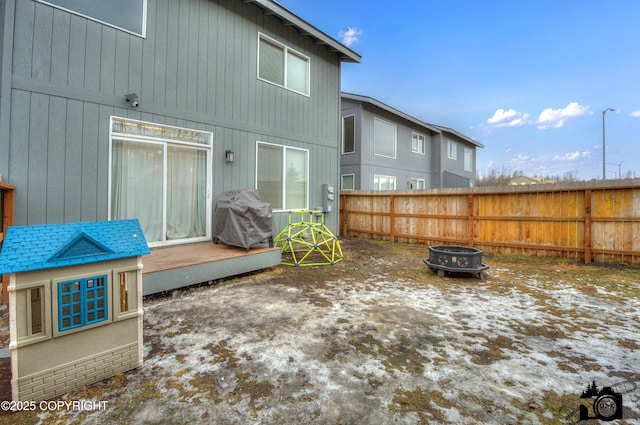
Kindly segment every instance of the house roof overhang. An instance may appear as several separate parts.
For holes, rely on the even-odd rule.
[[[350,62],[359,63],[361,60],[361,56],[341,43],[320,30],[282,6],[272,0],[243,0],[247,3],[251,3],[264,10],[265,14],[274,16],[280,19],[285,26],[291,26],[297,29],[303,35],[311,37],[318,44],[326,46],[328,50],[337,54],[342,62]]]
[[[440,129],[442,133],[448,133],[454,135],[463,140],[480,148],[484,148],[484,145],[469,137],[453,129],[437,125],[435,125],[436,127]]]
[[[441,133],[441,130],[434,126],[429,124],[398,110],[375,99],[371,97],[355,94],[342,92],[341,95],[342,98],[348,99],[370,104],[393,114],[420,126],[432,132],[437,133]]]
[[[448,133],[454,135],[465,141],[483,149],[484,145],[461,133],[449,128],[424,122],[381,102],[371,97],[350,93],[342,92],[341,97],[343,98],[370,104],[375,106],[420,126],[437,134]]]

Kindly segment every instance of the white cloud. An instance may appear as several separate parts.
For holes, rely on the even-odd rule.
[[[557,128],[562,127],[567,120],[588,115],[590,115],[589,107],[581,105],[576,102],[570,102],[567,107],[560,109],[554,109],[548,108],[543,110],[538,117],[538,128],[541,129]]]
[[[632,112],[631,113],[630,115],[633,117],[637,117],[640,118],[640,110],[637,110]]]
[[[339,30],[339,36],[343,44],[348,47],[358,42],[360,37],[363,33],[363,31],[359,29],[349,27],[347,31]]]
[[[584,151],[582,152],[577,151],[573,152],[568,152],[562,155],[556,155],[552,158],[555,160],[562,161],[575,161],[583,159],[589,159],[591,156],[590,152]]]
[[[501,108],[496,110],[494,114],[491,118],[487,119],[487,123],[495,127],[511,127],[523,125],[527,123],[529,116],[528,114],[519,112],[513,109],[506,110]]]

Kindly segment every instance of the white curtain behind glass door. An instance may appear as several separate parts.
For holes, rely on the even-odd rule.
[[[167,240],[190,238],[201,236],[206,236],[206,153],[193,149],[170,146],[168,147],[167,170]]]
[[[157,144],[123,141],[114,139],[112,154],[112,188],[111,219],[138,219],[148,242],[161,241],[163,234],[163,182],[164,152],[163,145]]]

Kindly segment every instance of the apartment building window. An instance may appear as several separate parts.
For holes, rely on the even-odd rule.
[[[258,61],[258,78],[271,83],[308,96],[310,89],[310,69],[308,57],[263,34],[259,34]]]
[[[374,121],[374,154],[377,155],[396,159],[396,126],[385,121],[375,118]]]
[[[454,160],[457,160],[457,143],[454,142],[449,140],[448,142],[447,140],[447,158]]]
[[[464,170],[468,172],[473,172],[473,153],[472,149],[464,147]]]
[[[424,156],[426,149],[426,140],[424,135],[416,133],[412,133],[412,152],[414,153],[423,154]]]
[[[341,190],[354,190],[355,188],[355,175],[353,174],[343,174],[341,177]]]
[[[308,182],[309,154],[308,150],[279,145],[257,142],[257,153],[256,188],[259,192],[262,200],[271,204],[274,210],[308,209]]]
[[[374,190],[396,190],[396,177],[394,176],[374,175]]]
[[[412,178],[411,181],[411,189],[424,189],[425,187],[425,181],[424,179],[416,178]]]
[[[37,1],[87,18],[140,36],[145,37],[146,27],[146,20],[147,0],[37,0]]]
[[[355,115],[344,116],[343,119],[342,150],[342,154],[355,153]]]

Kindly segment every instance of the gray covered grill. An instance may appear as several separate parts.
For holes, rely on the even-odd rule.
[[[273,246],[273,235],[275,227],[271,204],[262,201],[257,190],[249,189],[227,191],[218,198],[215,209],[216,221],[215,232],[213,240],[216,244],[220,241],[226,244],[245,248],[248,252],[251,247],[268,240],[269,246]]]

